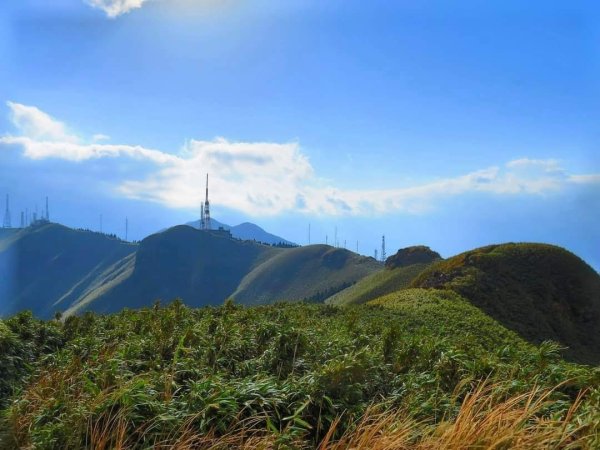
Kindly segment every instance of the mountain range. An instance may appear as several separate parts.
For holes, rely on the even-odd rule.
[[[225,233],[198,230],[190,226],[180,225],[150,236],[137,243],[130,243],[96,232],[74,230],[58,224],[41,224],[6,234],[0,241],[0,266],[5,282],[0,293],[0,315],[7,315],[28,308],[41,317],[51,317],[57,310],[68,315],[88,310],[108,312],[147,305],[156,300],[170,301],[180,297],[193,306],[220,304],[230,296],[242,303],[270,303],[280,300],[296,301],[317,299],[337,291],[380,269],[381,264],[370,258],[357,255],[347,250],[323,245],[300,247],[279,247],[248,240],[236,239]]]
[[[453,291],[484,313],[531,343],[554,340],[566,348],[565,355],[576,362],[600,363],[600,277],[596,271],[575,255],[562,248],[546,244],[514,243],[487,246],[445,259],[425,246],[408,247],[388,258],[385,264],[347,250],[326,245],[292,246],[267,245],[253,240],[237,239],[224,232],[199,230],[183,224],[149,236],[138,243],[125,242],[113,236],[48,223],[17,230],[3,230],[0,234],[0,316],[10,315],[28,308],[38,317],[49,318],[59,311],[68,316],[88,311],[111,312],[150,305],[157,300],[168,302],[180,297],[189,306],[219,305],[229,298],[242,305],[268,304],[280,301],[324,302],[336,307],[375,302],[411,289]]]

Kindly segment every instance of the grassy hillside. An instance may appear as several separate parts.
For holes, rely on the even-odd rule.
[[[247,241],[234,240],[226,237],[200,231],[188,226],[178,226],[161,233],[154,234],[141,242],[133,264],[133,269],[116,284],[89,303],[85,308],[106,312],[118,311],[124,307],[136,308],[148,305],[157,299],[170,300],[183,297],[188,305],[197,306],[221,303],[234,292],[245,275],[262,262],[284,250]]]
[[[361,304],[390,293],[407,288],[420,273],[433,262],[441,258],[438,253],[425,246],[411,246],[400,250],[385,261],[385,269],[372,274],[360,280],[355,284],[329,297],[325,302],[329,304],[341,306],[355,304]]]
[[[411,283],[429,264],[414,264],[406,267],[402,267],[391,269],[386,268],[363,278],[353,285],[333,295],[326,300],[325,303],[340,306],[356,304],[362,304],[387,294],[409,287]]]
[[[103,316],[88,313],[59,322],[40,322],[25,313],[0,322],[0,448],[78,449],[153,448],[341,449],[346,448],[394,449],[537,448],[597,448],[600,443],[600,382],[598,370],[563,362],[552,344],[532,346],[452,292],[417,289],[394,294],[367,305],[345,308],[311,304],[283,304],[246,308],[229,303],[219,308],[190,309],[179,303]]]
[[[362,278],[380,269],[381,265],[372,259],[361,256],[347,250],[324,245],[311,245],[286,250],[266,261],[244,277],[233,296],[237,302],[245,304],[259,304],[272,303],[279,300],[305,300],[323,301],[332,294],[347,287]]]
[[[413,286],[440,289],[451,289],[459,293],[478,307],[531,342],[537,343],[550,338],[568,347],[565,355],[578,361],[599,364],[600,357],[600,275],[575,255],[559,247],[541,244],[504,244],[489,246],[467,252],[434,264],[413,282]]]
[[[404,267],[416,264],[429,264],[441,258],[440,254],[423,245],[418,245],[405,248],[399,249],[397,253],[387,258],[385,264],[386,268],[390,269]]]
[[[244,241],[213,233],[205,233],[188,226],[177,226],[144,239],[140,244],[132,244],[95,232],[73,230],[57,224],[48,224],[6,233],[0,241],[0,272],[4,281],[0,285],[0,316],[30,308],[36,316],[48,318],[58,311],[70,315],[87,311],[114,312],[126,307],[133,308],[147,306],[159,299],[170,301],[175,298],[185,298],[188,305],[197,306],[219,304],[234,293],[239,301],[251,303],[272,302],[279,299],[320,301],[380,268],[378,263],[345,250],[322,246],[295,248],[277,248],[251,241]]]
[[[76,303],[97,286],[97,278],[116,263],[136,251],[137,246],[99,233],[75,230],[56,224],[45,224],[19,230],[4,239],[0,240],[0,272],[2,279],[0,290],[0,315],[11,314],[28,308],[41,317],[50,317],[57,311],[63,311]]]

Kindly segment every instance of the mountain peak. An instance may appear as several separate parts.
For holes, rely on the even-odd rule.
[[[212,227],[214,229],[221,227],[232,232],[232,237],[243,240],[252,240],[266,244],[273,245],[281,244],[290,245],[295,245],[294,243],[282,237],[269,233],[259,226],[250,222],[244,222],[235,226],[230,226],[215,219],[211,219]],[[185,224],[198,229],[200,228],[200,220],[195,220]]]

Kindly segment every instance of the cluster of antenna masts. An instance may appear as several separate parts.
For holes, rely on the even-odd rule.
[[[206,188],[205,199],[204,203],[201,203],[200,229],[205,230],[212,230],[211,224],[210,209],[210,205],[208,195],[208,172],[206,178]]]
[[[379,258],[378,249],[374,249],[374,259],[385,263],[387,256],[386,252],[385,235],[383,235],[381,241],[381,254]],[[338,231],[337,226],[334,229],[334,239],[332,245],[337,248],[340,248],[340,242],[338,239]],[[308,227],[308,244],[311,245],[311,225],[309,222]],[[329,237],[327,233],[325,236],[325,244],[329,246]],[[359,253],[359,242],[357,239],[356,244],[356,253]],[[344,239],[342,248],[347,249],[347,241]]]
[[[20,212],[20,228],[24,228],[30,225],[38,223],[46,223],[50,221],[48,196],[45,200],[45,209],[39,215],[37,205],[36,205],[34,210],[30,212],[28,208]],[[6,196],[5,210],[2,228],[13,228],[10,206],[10,199],[8,193]]]

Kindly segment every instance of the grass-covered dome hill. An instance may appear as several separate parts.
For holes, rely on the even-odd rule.
[[[413,287],[449,289],[457,292],[491,316],[529,341],[536,343],[549,339],[559,342],[568,348],[564,355],[579,361],[596,364],[600,362],[600,329],[597,325],[600,318],[600,277],[596,271],[574,254],[560,247],[544,244],[520,243],[509,243],[478,248],[435,263],[419,275],[412,283]]]

